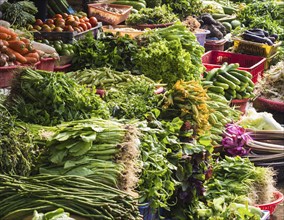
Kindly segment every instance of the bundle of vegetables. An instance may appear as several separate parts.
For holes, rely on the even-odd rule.
[[[280,61],[280,62],[270,68],[264,75],[261,81],[258,82],[256,86],[255,92],[256,96],[261,96],[268,99],[277,101],[282,102],[284,102],[284,71],[283,64],[284,66],[284,61]]]
[[[3,55],[3,56],[0,62],[0,66],[4,66],[8,64],[10,62],[12,62],[12,64],[16,64],[16,61],[20,63],[21,64],[33,64],[39,61],[40,57],[39,53],[33,47],[29,39],[23,38],[19,38],[18,34],[17,34],[12,30],[8,28],[1,26],[0,27],[0,50]],[[5,53],[5,58],[4,56]]]
[[[164,5],[162,6],[161,6],[153,8],[144,8],[142,9],[137,13],[132,14],[127,18],[126,23],[128,25],[150,24],[165,24],[177,21],[178,20],[177,16],[173,13]]]
[[[238,19],[246,26],[252,28],[261,28],[273,33],[280,35],[278,39],[284,39],[283,24],[282,22],[281,24],[281,18],[282,20],[280,6],[273,0],[268,0],[270,1],[252,2],[242,9],[244,10],[240,10],[238,14]]]
[[[241,35],[243,39],[254,42],[263,43],[270,45],[270,46],[274,44],[278,38],[278,35],[276,34],[270,34],[266,31],[258,28],[254,28],[254,29],[247,30]]]
[[[215,38],[222,39],[226,34],[226,29],[222,23],[214,19],[211,14],[205,13],[200,16],[198,21],[200,22],[201,26],[202,29],[209,30],[210,32],[210,34],[206,35],[206,38]]]
[[[260,204],[267,204],[273,197],[273,192],[275,191],[274,184],[275,184],[274,179],[275,173],[272,168],[256,167],[247,159],[243,159],[239,157],[226,157],[223,159],[214,163],[213,164],[213,170],[212,177],[205,182],[205,188],[206,188],[204,200],[199,202],[199,207],[197,210],[197,215],[195,219],[211,219],[209,220],[217,219],[224,220],[228,219],[249,220],[261,220],[262,214],[260,209],[249,205]]]
[[[160,100],[160,96],[154,93],[156,88],[153,81],[146,77],[141,76],[137,76],[133,77],[131,81],[120,82],[106,91],[104,98],[110,111],[112,116],[118,118],[126,118],[130,119],[134,118],[139,119],[144,119],[144,114],[153,109],[157,106]]]
[[[58,73],[28,69],[24,69],[16,76],[13,84],[12,85],[11,92],[5,104],[12,114],[16,115],[18,119],[22,120],[26,122],[44,125],[55,125],[65,121],[69,121],[88,118],[96,116],[104,118],[109,118],[109,112],[107,107],[103,100],[101,100],[94,90],[89,89],[76,83],[75,81],[68,77],[63,73]]]
[[[13,25],[20,27],[23,27],[27,25],[27,24],[31,24],[35,22],[35,16],[34,16],[38,11],[33,2],[29,1],[18,1],[14,3],[11,3],[7,1],[0,6],[0,8],[3,14],[1,18],[9,22]]]
[[[139,156],[138,145],[139,142],[137,129],[132,125],[125,125],[118,122],[100,119],[84,119],[86,120],[75,121],[59,124],[55,128],[41,127],[30,125],[27,127],[37,132],[43,139],[47,139],[45,153],[41,155],[40,161],[38,165],[40,174],[65,175],[70,175],[87,176],[89,178],[108,185],[131,193],[138,181],[136,175],[139,170],[137,166],[137,157]]]
[[[84,39],[78,41],[75,45],[74,51],[75,53],[72,62],[72,68],[75,70],[87,68],[96,68],[101,67],[108,66],[116,70],[122,71],[127,70],[132,70],[134,65],[133,60],[135,55],[138,51],[138,46],[136,41],[132,39],[128,36],[120,37],[116,36],[116,37],[111,36],[107,37],[103,37],[98,40],[94,39],[93,34],[89,32]]]
[[[211,126],[210,132],[211,134],[210,136],[212,140],[212,144],[215,146],[220,144],[222,140],[222,136],[224,128],[225,128],[226,124],[233,122],[236,122],[240,118],[241,112],[231,107],[230,108],[229,101],[222,95],[221,95],[214,93],[209,90],[208,89],[207,94],[209,98],[206,102],[209,110],[210,112],[209,117],[208,119]]]
[[[161,81],[168,84],[168,86],[172,86],[177,80],[181,79],[186,80],[199,79],[204,68],[201,61],[201,57],[204,52],[204,48],[197,42],[195,35],[188,30],[183,24],[178,22],[169,27],[149,31],[144,34],[139,36],[139,43],[143,46],[136,56],[135,63],[138,68],[138,72],[156,81],[162,80]]]
[[[275,180],[273,179],[275,175],[275,171],[270,167],[255,167],[247,158],[235,157],[227,157],[213,164],[213,173],[212,177],[205,183],[206,191],[205,195],[206,199],[214,200],[214,198],[223,197],[226,203],[235,202],[241,202],[239,203],[248,202],[252,205],[257,204],[265,204],[271,202],[273,198],[273,193],[275,190]]]
[[[34,167],[33,163],[37,155],[37,149],[30,139],[31,134],[27,130],[20,126],[16,125],[15,118],[12,116],[10,114],[2,104],[0,104],[0,173],[4,174],[17,175],[28,176],[32,171]]]
[[[178,15],[180,19],[182,19],[190,15],[199,15],[201,11],[202,7],[202,1],[200,0],[162,0],[162,4],[164,4],[171,8],[172,9],[174,13]]]
[[[252,77],[251,73],[243,70],[238,70],[239,64],[235,63],[229,64],[225,62],[220,68],[215,68],[208,72],[203,83],[209,91],[219,94],[224,95],[227,100],[235,99],[245,99],[253,97],[254,84],[251,79]]]
[[[238,125],[231,123],[226,125],[226,129],[223,133],[222,145],[224,148],[225,152],[231,155],[232,156],[244,156],[248,154],[250,150],[245,148],[248,142],[250,142],[252,139],[249,134],[250,133],[246,132],[244,128]]]
[[[117,189],[108,186],[88,178],[80,176],[42,175],[30,177],[10,176],[0,175],[0,200],[1,198],[0,217],[3,219],[24,219],[25,216],[32,215],[34,209],[40,212],[53,210],[59,207],[70,213],[93,220],[97,219],[99,220],[106,219],[104,220],[118,219],[141,220],[136,202],[126,193]]]
[[[162,107],[162,118],[171,118],[180,117],[184,122],[188,121],[190,123],[190,127],[194,129],[196,134],[200,135],[204,133],[210,129],[210,125],[208,121],[209,117],[209,110],[206,102],[208,98],[206,91],[198,81],[190,81],[184,82],[186,81],[178,80],[171,90],[170,90],[165,93],[163,102]]]

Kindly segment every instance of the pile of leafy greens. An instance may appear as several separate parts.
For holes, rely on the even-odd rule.
[[[165,5],[161,7],[149,8],[145,8],[141,9],[138,13],[131,14],[126,21],[126,24],[130,25],[147,24],[164,24],[177,21],[178,20],[177,16],[173,13],[165,6]]]
[[[281,7],[275,2],[277,1],[270,0],[268,1],[260,1],[262,2],[256,1],[252,2],[247,5],[241,10],[239,11],[238,15],[238,19],[246,26],[252,28],[261,28],[266,30],[271,34],[277,34],[279,35],[279,39],[284,39],[284,30],[283,32],[284,25],[282,16],[281,11]]]
[[[109,118],[109,110],[104,102],[96,93],[95,89],[92,90],[78,84],[72,79],[67,76],[63,73],[28,69],[23,69],[16,77],[12,86],[10,95],[5,103],[9,111],[19,119],[25,122],[43,125],[55,125],[65,121],[69,121],[94,117]]]

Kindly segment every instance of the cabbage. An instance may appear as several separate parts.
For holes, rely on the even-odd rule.
[[[256,130],[284,130],[284,129],[273,117],[271,113],[265,112],[259,112],[259,113],[253,108],[249,108],[246,113],[247,114],[243,116],[239,122],[239,123],[242,127],[249,128]]]

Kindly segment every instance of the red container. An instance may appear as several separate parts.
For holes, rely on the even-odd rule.
[[[35,64],[35,68],[39,70],[52,71],[54,71],[55,63],[55,59],[53,58],[43,58],[40,60],[41,61]]]
[[[275,209],[279,203],[280,204],[284,199],[284,197],[282,193],[278,191],[277,191],[273,193],[275,200],[273,202],[265,204],[255,205],[255,206],[260,208],[262,210],[268,210],[270,212],[271,216],[275,210]]]
[[[20,68],[20,66],[15,66],[17,65],[13,66],[0,67],[0,88],[6,88],[12,85],[11,84],[11,83],[14,76],[18,68]]]
[[[206,40],[204,45],[206,53],[207,51],[216,50],[222,51],[224,50],[224,46],[227,41],[224,39],[220,39],[222,40]]]
[[[263,98],[265,97],[260,97],[256,99],[256,103],[257,101],[264,109],[268,109],[280,112],[284,112],[284,102],[274,101],[269,99]]]
[[[65,72],[65,73],[69,71],[71,67],[71,64],[66,64],[62,66],[55,66],[54,68],[54,72]]]
[[[247,71],[251,73],[253,77],[252,76],[252,80],[255,84],[257,81],[258,77],[262,77],[265,67],[266,58],[255,56],[234,53],[222,51],[218,51],[212,50],[214,51],[209,51],[205,53],[202,57],[202,62],[206,69],[208,71],[214,68],[220,68],[223,63],[226,62],[230,64],[231,63],[237,63],[241,66],[237,69]]]

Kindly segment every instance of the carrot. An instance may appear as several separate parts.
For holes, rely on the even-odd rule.
[[[14,37],[17,37],[17,34],[14,32],[5,27],[1,26],[0,27],[0,33],[7,33],[5,34],[11,35],[12,39]]]
[[[8,41],[4,40],[2,40],[2,41],[4,45],[5,46],[9,46],[9,45]]]
[[[9,47],[17,52],[18,52],[23,55],[24,55],[30,51],[26,48],[26,47],[25,43],[22,41],[18,40],[14,40],[12,41],[8,41],[9,45]]]
[[[9,40],[11,37],[12,36],[5,33],[0,33],[0,39],[5,40]]]
[[[19,53],[10,48],[7,48],[8,52],[9,52],[15,55],[16,56],[16,60],[23,64],[27,62],[27,59]]]
[[[24,42],[26,45],[29,44],[30,44],[30,40],[26,38],[22,37],[19,39]]]
[[[27,57],[31,57],[37,59],[37,62],[40,58],[40,57],[38,53],[36,52],[31,52],[25,55],[26,59]]]
[[[32,64],[37,62],[38,60],[36,58],[32,57],[25,57],[27,61],[26,63]]]

